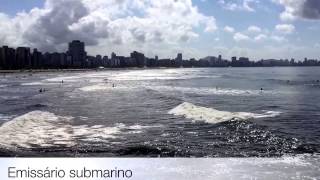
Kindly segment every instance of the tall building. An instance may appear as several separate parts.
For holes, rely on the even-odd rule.
[[[15,63],[16,50],[13,48],[9,48],[8,46],[4,46],[2,49],[2,55],[4,60],[5,68],[6,69],[17,69],[16,62]]]
[[[4,66],[5,66],[5,62],[2,54],[3,52],[2,48],[0,46],[0,69],[5,69]]]
[[[145,67],[146,63],[146,59],[143,53],[140,53],[136,51],[135,51],[131,53],[131,58],[135,59],[138,67]]]
[[[103,65],[101,66],[107,67],[108,61],[108,56],[103,56],[102,61]]]
[[[182,65],[182,61],[183,61],[182,57],[182,53],[178,53],[178,54],[175,60],[176,67],[181,67]]]
[[[16,51],[16,64],[17,68],[21,69],[22,68],[31,68],[31,59],[30,48],[24,47],[18,47]]]
[[[43,63],[42,58],[43,60],[42,55],[43,54],[36,49],[34,49],[32,54],[32,58],[31,65],[32,63],[32,68],[41,68],[43,67]]]
[[[244,57],[240,57],[238,62],[239,64],[238,65],[242,67],[246,67],[250,66],[250,63],[249,58]]]
[[[75,40],[70,43],[69,44],[69,48],[67,54],[71,56],[72,58],[72,66],[78,68],[84,67],[86,62],[86,58],[87,54],[85,50],[85,43],[78,40]]]

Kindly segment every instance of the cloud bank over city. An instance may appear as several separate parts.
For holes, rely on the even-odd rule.
[[[148,56],[173,57],[177,52],[182,52],[186,58],[222,54],[227,57],[234,56],[248,56],[252,58],[301,58],[305,56],[316,58],[320,56],[317,50],[320,39],[310,38],[320,27],[319,23],[320,15],[320,2],[316,0],[270,0],[266,1],[252,0],[221,0],[217,1],[201,0],[163,0],[159,1],[147,0],[50,0],[42,1],[32,8],[24,10],[13,5],[20,1],[12,0],[11,11],[0,10],[0,45],[21,46],[29,46],[45,51],[65,51],[68,42],[78,39],[86,43],[89,54],[109,55],[113,51],[117,53],[126,55],[135,50],[142,51]],[[264,18],[259,21],[259,17]]]

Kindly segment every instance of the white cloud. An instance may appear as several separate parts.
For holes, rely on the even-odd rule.
[[[137,50],[142,49],[150,53],[154,53],[155,49],[164,54],[169,53],[164,49],[171,49],[167,46],[176,47],[187,41],[197,38],[199,36],[194,28],[202,28],[204,32],[214,32],[217,28],[214,16],[207,16],[199,12],[196,6],[193,5],[191,0],[163,0],[159,1],[147,0],[74,0],[46,0],[44,8],[34,8],[30,12],[20,13],[13,17],[10,17],[4,14],[0,14],[0,42],[6,44],[13,46],[24,45],[50,51],[63,50],[64,52],[68,42],[74,39],[85,41],[92,53],[100,53],[105,54],[109,51],[117,50],[120,53],[127,53],[137,48]]]
[[[267,35],[263,34],[261,34],[257,35],[254,39],[256,41],[262,41],[267,39]]]
[[[260,33],[261,32],[261,28],[256,26],[249,26],[248,29],[249,32],[256,33]]]
[[[234,28],[229,26],[225,26],[224,29],[224,31],[230,33],[234,33],[235,31],[235,29]]]
[[[233,37],[235,41],[239,42],[240,41],[246,41],[250,40],[250,36],[249,38],[247,35],[237,32],[239,33],[235,33]]]
[[[282,36],[273,35],[272,34],[271,39],[279,43],[285,42],[288,40],[286,38]]]
[[[284,21],[292,21],[298,19],[320,19],[320,1],[318,0],[271,0],[274,2],[283,6],[284,6],[285,10],[280,14],[280,19]]]
[[[295,26],[291,24],[279,24],[275,26],[275,29],[279,32],[285,34],[290,34],[294,32],[295,30]]]
[[[239,10],[242,11],[255,12],[254,5],[252,4],[255,4],[259,2],[258,0],[242,0],[239,2],[240,1],[230,0],[219,0],[218,3],[225,9],[233,11]]]

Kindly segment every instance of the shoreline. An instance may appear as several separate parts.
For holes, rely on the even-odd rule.
[[[93,69],[33,69],[13,70],[0,70],[0,74],[5,74],[24,73],[33,73],[52,72],[83,72],[102,71],[112,71],[131,70],[146,70],[151,69],[149,70],[160,69],[194,69],[213,68],[258,68],[294,68],[296,67],[301,68],[320,67],[320,66],[266,66],[264,67],[183,67],[179,68],[175,67],[164,67],[144,68],[140,68],[136,67],[128,68],[113,68]]]

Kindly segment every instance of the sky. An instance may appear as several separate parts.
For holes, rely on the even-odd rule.
[[[86,49],[90,55],[109,55],[113,52],[127,56],[134,50],[142,52],[149,57],[157,55],[161,58],[174,58],[179,52],[183,53],[184,59],[193,58],[202,58],[208,56],[216,56],[220,54],[226,59],[236,56],[244,56],[254,60],[274,58],[279,59],[294,59],[301,60],[305,58],[320,59],[320,0],[160,0],[49,0],[0,0],[0,46],[7,45],[14,47],[25,46],[39,49],[44,52],[65,52],[67,48],[67,43],[76,39],[86,42]]]

